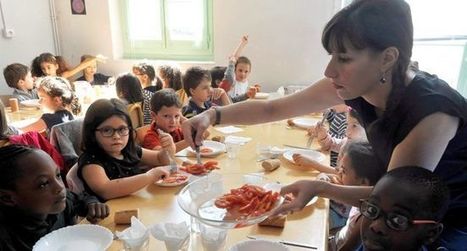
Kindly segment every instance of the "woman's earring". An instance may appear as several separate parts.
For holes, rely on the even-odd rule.
[[[385,73],[382,73],[382,75],[379,81],[380,81],[380,84],[385,84],[386,82]]]

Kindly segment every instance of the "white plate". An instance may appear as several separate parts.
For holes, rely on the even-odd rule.
[[[293,119],[292,121],[296,126],[304,129],[308,129],[315,125],[316,125],[316,123],[320,122],[320,119],[316,118],[295,118],[297,119]]]
[[[164,180],[160,180],[156,182],[156,185],[164,187],[171,187],[180,186],[185,184],[189,182],[191,174],[190,174],[183,172],[179,172],[181,173],[187,177],[183,182],[175,183],[167,183],[162,181]]]
[[[206,148],[208,148],[212,150],[213,151],[209,153],[205,153],[201,152],[201,156],[206,157],[211,157],[216,156],[220,154],[225,152],[226,150],[225,144],[219,142],[207,140],[206,139],[203,143],[203,146],[201,146],[201,149]],[[195,154],[197,153],[190,147],[187,148],[187,149],[190,153]]]
[[[295,163],[292,157],[294,153],[295,154],[301,154],[310,157],[314,160],[320,162],[322,162],[325,158],[324,154],[314,150],[295,149],[294,149],[292,150],[291,150],[284,152],[283,157],[289,161],[295,164]]]
[[[21,105],[28,107],[40,107],[39,99],[32,99],[30,100],[25,100],[20,102]]]
[[[267,99],[269,97],[269,93],[259,92],[257,93],[256,94],[254,98],[257,99]]]
[[[247,240],[238,243],[231,247],[228,251],[256,251],[260,250],[277,251],[287,251],[291,250],[287,247],[279,243],[266,240]]]
[[[42,237],[33,247],[33,251],[60,251],[64,250],[71,251],[98,251],[105,250],[109,247],[113,240],[113,233],[106,228],[96,225],[88,225],[82,224],[80,225],[70,226],[56,230]]]

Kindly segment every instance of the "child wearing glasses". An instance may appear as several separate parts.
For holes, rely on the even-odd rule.
[[[82,146],[83,154],[79,157],[77,174],[83,183],[84,190],[88,193],[97,197],[102,201],[124,196],[131,194],[150,184],[154,183],[168,174],[168,168],[160,166],[169,164],[169,157],[166,150],[157,151],[144,149],[136,145],[134,137],[134,131],[125,105],[118,99],[101,99],[94,102],[89,108],[86,113],[83,124]],[[147,171],[143,170],[143,166],[149,167]],[[172,149],[176,148],[173,144]]]
[[[442,220],[448,208],[449,200],[449,190],[439,177],[435,175],[429,170],[418,167],[408,166],[393,169],[380,179],[373,189],[368,199],[361,201],[360,210],[362,214],[361,233],[362,246],[357,250],[396,250],[400,251],[423,250],[448,250],[438,243],[434,244],[443,230]]]
[[[49,155],[41,150],[19,145],[11,145],[0,148],[0,194],[0,250],[7,251],[32,250],[34,244],[43,236],[55,230],[75,224],[75,216],[86,216],[89,221],[93,223],[108,216],[109,210],[108,206],[98,201],[96,197],[83,194],[79,196],[67,191],[64,186],[59,169]]]

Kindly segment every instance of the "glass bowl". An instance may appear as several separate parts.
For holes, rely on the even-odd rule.
[[[225,194],[230,192],[231,189],[238,188],[246,184],[256,185],[275,192],[280,192],[281,185],[268,179],[261,175],[257,174],[226,174],[222,175],[217,173],[211,173],[208,175],[200,178],[190,183],[182,189],[177,197],[177,201],[179,205],[186,213],[205,224],[220,228],[230,229],[248,226],[259,223],[268,217],[282,203],[284,199],[280,196],[271,209],[265,213],[258,216],[251,216],[234,219],[226,217],[228,214],[226,209],[218,208],[214,205],[215,200]]]

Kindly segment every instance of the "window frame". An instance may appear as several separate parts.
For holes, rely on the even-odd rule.
[[[131,0],[120,0],[120,20],[122,32],[122,40],[123,58],[130,59],[151,59],[174,60],[201,61],[212,61],[214,58],[213,35],[213,0],[202,0],[206,14],[204,18],[204,23],[203,39],[199,48],[193,48],[193,41],[180,41],[170,39],[166,25],[166,19],[167,7],[166,0],[161,0],[161,21],[162,39],[161,41],[153,40],[130,40],[129,34],[128,17],[128,8],[129,4],[138,4]]]

